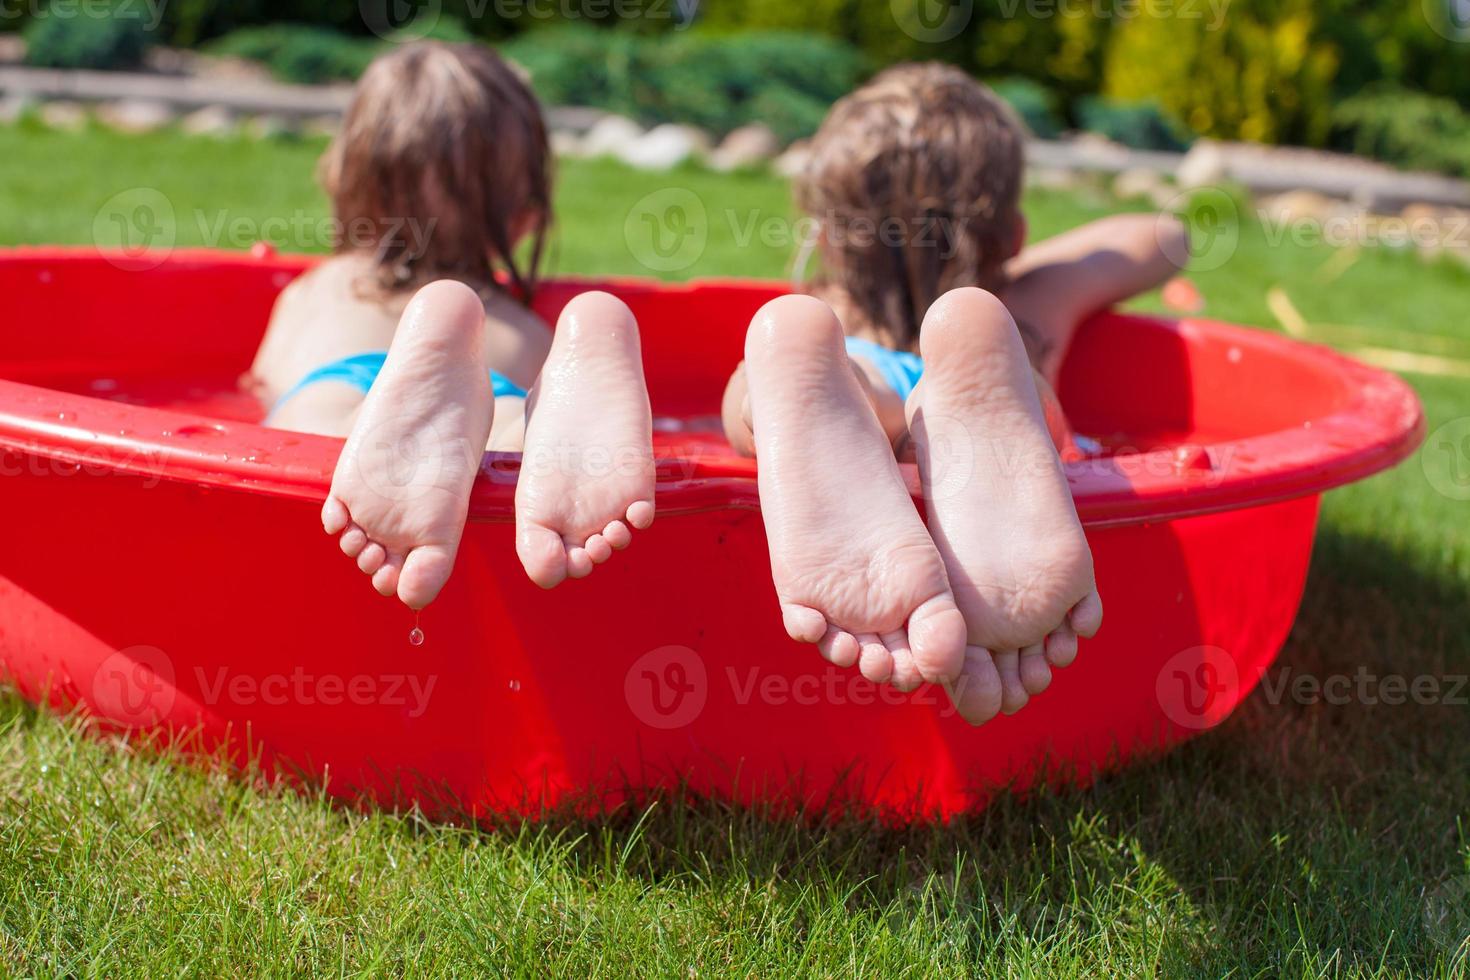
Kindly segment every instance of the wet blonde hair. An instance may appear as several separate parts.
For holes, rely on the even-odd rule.
[[[835,104],[812,141],[810,162],[794,184],[797,205],[820,224],[822,269],[816,288],[841,290],[868,327],[897,349],[915,348],[922,319],[932,303],[952,287],[976,285],[995,291],[1004,285],[1004,263],[1013,256],[1021,235],[1020,195],[1023,177],[1023,128],[1007,105],[985,86],[953,66],[929,63],[896,65]]]
[[[412,289],[442,277],[465,282],[483,293],[502,290],[496,270],[503,270],[515,294],[528,303],[534,291],[550,218],[551,155],[541,110],[524,80],[485,45],[423,42],[404,45],[373,61],[358,83],[340,131],[320,161],[320,179],[332,203],[338,231],[337,252],[371,251],[376,264],[375,287],[384,292]],[[516,257],[516,235],[529,230],[531,241],[523,267]]]

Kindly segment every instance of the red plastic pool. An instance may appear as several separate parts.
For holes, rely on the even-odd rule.
[[[427,642],[410,646],[411,612],[377,595],[320,531],[317,517],[341,442],[259,428],[260,406],[238,390],[276,295],[308,259],[181,251],[143,268],[87,250],[0,251],[0,515],[0,660],[23,693],[146,733],[201,733],[205,745],[246,741],[271,765],[324,781],[333,793],[491,813],[685,778],[696,788],[746,799],[861,802],[904,813],[947,814],[980,804],[995,785],[1030,780],[1049,761],[1078,777],[1215,725],[1246,695],[1282,645],[1303,592],[1320,492],[1394,465],[1422,438],[1419,403],[1398,379],[1322,349],[1219,323],[1108,315],[1083,328],[1060,390],[1076,427],[1103,440],[1114,453],[1069,469],[1108,611],[1102,634],[1021,714],[972,730],[929,688],[903,697],[873,686],[784,637],[770,581],[752,463],[730,455],[712,421],[751,314],[781,288],[773,284],[597,282],[627,300],[641,322],[662,457],[658,520],[627,552],[586,580],[543,593],[525,579],[513,553],[514,458],[487,459],[455,578],[422,620]],[[548,321],[585,282],[554,282],[538,302]]]

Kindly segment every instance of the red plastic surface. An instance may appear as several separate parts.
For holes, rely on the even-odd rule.
[[[455,577],[423,619],[426,643],[410,646],[411,612],[374,594],[316,523],[340,441],[259,428],[261,407],[239,387],[276,295],[309,259],[187,251],[145,260],[74,249],[0,250],[0,506],[8,519],[0,561],[0,660],[21,691],[145,733],[202,733],[205,746],[229,739],[342,794],[492,813],[678,780],[735,798],[859,802],[906,815],[951,813],[980,804],[997,784],[1031,780],[1045,764],[1079,777],[1217,724],[1252,688],[1281,645],[1301,599],[1320,491],[1367,476],[1408,456],[1423,435],[1415,396],[1396,378],[1322,349],[1216,322],[1107,315],[1083,327],[1063,375],[1060,395],[1076,427],[1111,447],[1106,457],[1069,466],[1069,476],[1095,555],[1107,616],[1103,633],[1018,716],[971,730],[932,689],[896,696],[785,638],[770,583],[752,462],[733,456],[718,434],[718,401],[751,314],[782,286],[747,282],[556,281],[537,300],[548,321],[574,293],[594,285],[622,295],[640,319],[660,452],[659,519],[630,549],[588,579],[544,593],[525,579],[514,556],[511,524],[516,457],[487,457]]]

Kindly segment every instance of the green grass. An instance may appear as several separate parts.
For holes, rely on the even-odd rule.
[[[1272,704],[1258,693],[1223,726],[1154,763],[1132,767],[1085,790],[1008,800],[942,828],[892,829],[858,817],[827,824],[787,820],[711,802],[665,800],[647,810],[475,832],[367,811],[174,765],[134,748],[84,737],[76,725],[0,697],[0,960],[21,974],[293,973],[832,976],[944,975],[1461,976],[1470,968],[1462,938],[1470,916],[1470,717],[1465,704]],[[1470,672],[1470,504],[1442,494],[1457,459],[1439,441],[1393,472],[1328,495],[1305,604],[1276,670],[1323,677],[1357,671],[1448,678]],[[154,186],[174,208],[180,243],[206,243],[190,216],[196,208],[250,220],[325,209],[310,179],[318,144],[187,141],[169,136],[54,135],[22,127],[0,130],[0,243],[90,242],[98,209],[117,192]],[[1369,251],[1333,282],[1320,273],[1332,250],[1274,246],[1249,222],[1232,262],[1196,277],[1216,317],[1269,326],[1265,289],[1284,284],[1307,319],[1374,329],[1385,346],[1412,347],[1419,331],[1447,335],[1470,351],[1470,273],[1387,251]],[[623,236],[625,215],[644,195],[679,185],[706,204],[710,242],[695,265],[669,274],[783,275],[790,253],[783,245],[741,245],[721,208],[787,215],[787,190],[769,176],[641,175],[608,164],[570,163],[561,172],[555,271],[647,273]],[[1115,208],[1098,194],[1032,194],[1027,209],[1035,234],[1047,234]],[[1415,376],[1432,430],[1470,415],[1470,384]]]

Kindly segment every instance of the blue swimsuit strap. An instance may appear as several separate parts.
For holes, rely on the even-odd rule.
[[[276,408],[308,387],[321,382],[332,381],[348,384],[367,395],[386,362],[387,352],[369,352],[342,358],[320,367],[310,372],[277,401]],[[497,372],[491,371],[490,375],[494,397],[526,397],[527,391]]]

